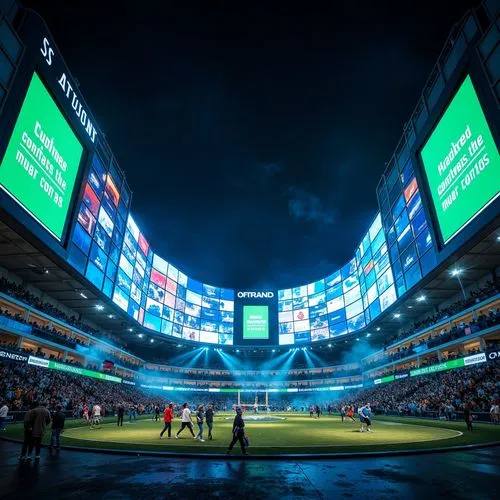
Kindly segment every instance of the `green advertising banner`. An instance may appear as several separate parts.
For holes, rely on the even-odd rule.
[[[392,382],[395,380],[395,376],[393,375],[389,375],[391,376],[388,376],[373,380],[375,385],[391,382]]]
[[[464,358],[448,361],[442,363],[421,368],[410,371],[410,376],[416,376],[428,374],[457,368],[463,367],[465,366],[464,362]]]
[[[269,339],[269,310],[268,306],[262,305],[243,306],[243,339]]]
[[[448,242],[500,195],[500,156],[471,79],[468,75],[450,103],[421,151],[421,156],[440,230],[444,244]]]
[[[32,79],[12,133],[6,152],[0,167],[0,187],[55,237],[61,240],[80,163],[83,151],[82,146],[63,115],[40,79],[35,72]]]
[[[49,361],[48,368],[72,373],[79,375],[90,377],[113,382],[121,383],[122,379],[119,377],[114,376],[74,366],[53,361]]]

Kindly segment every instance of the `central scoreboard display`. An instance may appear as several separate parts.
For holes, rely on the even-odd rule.
[[[234,328],[235,344],[244,345],[259,345],[276,344],[278,336],[277,311],[277,291],[247,291],[239,290],[235,292],[235,305]]]

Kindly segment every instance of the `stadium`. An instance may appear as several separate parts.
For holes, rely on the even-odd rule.
[[[62,497],[99,491],[126,498],[168,496],[165,491],[148,489],[166,482],[182,489],[180,475],[193,481],[180,498],[239,495],[301,497],[326,497],[364,491],[353,485],[356,470],[387,464],[366,483],[376,497],[409,495],[404,479],[396,478],[398,468],[419,471],[408,479],[418,496],[434,492],[491,498],[500,469],[497,453],[500,445],[500,82],[500,4],[487,0],[458,17],[415,106],[373,192],[378,208],[352,247],[349,260],[324,275],[286,287],[229,288],[201,282],[155,250],[155,235],[141,228],[135,216],[133,190],[85,98],[43,17],[15,1],[0,1],[0,409],[3,478],[0,482],[1,498]],[[439,470],[443,485],[418,482]],[[112,487],[113,478],[130,476],[130,483]],[[470,462],[466,483],[457,462]],[[94,471],[85,479],[75,473],[89,467]],[[395,481],[389,490],[378,489],[384,480]]]

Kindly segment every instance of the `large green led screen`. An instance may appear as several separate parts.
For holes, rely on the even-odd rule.
[[[56,238],[61,240],[79,167],[83,151],[82,146],[63,115],[36,73],[33,76],[19,114],[3,160],[0,166],[0,187],[5,191]]]
[[[471,79],[468,75],[450,103],[421,151],[421,156],[440,230],[445,245],[500,195],[500,156]]]
[[[265,305],[254,305],[248,306],[249,305],[243,307],[243,340],[255,339],[259,339],[261,340],[269,338],[269,308]]]

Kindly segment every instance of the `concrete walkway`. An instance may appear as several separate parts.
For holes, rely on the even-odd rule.
[[[144,499],[149,500],[168,498],[272,499],[299,498],[352,498],[383,499],[396,498],[429,500],[440,497],[448,499],[476,499],[498,498],[493,493],[498,492],[500,473],[500,447],[469,451],[400,457],[304,461],[245,461],[230,459],[199,460],[195,459],[126,457],[121,456],[68,451],[52,452],[43,448],[40,463],[18,463],[19,445],[0,441],[0,498],[21,500],[35,498],[39,500],[66,498]]]

